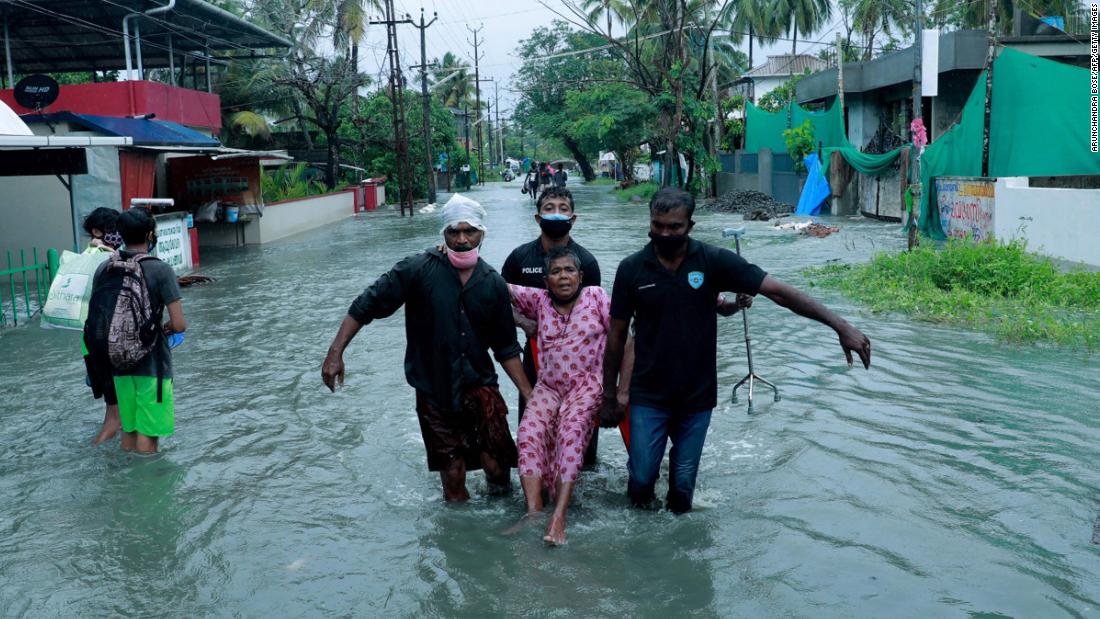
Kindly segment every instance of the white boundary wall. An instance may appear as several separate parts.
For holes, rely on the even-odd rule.
[[[1026,238],[1029,251],[1074,262],[1081,262],[1100,267],[1100,189],[1030,188],[1028,177],[1005,177],[997,179],[995,193],[994,233],[996,238],[1006,241],[1017,238]]]
[[[341,192],[298,200],[280,202],[268,204],[264,209],[264,216],[259,220],[260,228],[260,243],[266,243],[320,227],[354,215],[354,194],[350,191]]]

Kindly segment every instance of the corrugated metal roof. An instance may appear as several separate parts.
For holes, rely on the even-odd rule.
[[[12,60],[15,73],[112,70],[125,68],[121,20],[128,14],[142,12],[167,3],[141,0],[10,0],[2,2],[11,38]],[[180,53],[204,54],[206,49],[220,51],[292,47],[292,43],[254,24],[201,0],[178,0],[171,11],[150,17],[135,18],[132,22],[140,22],[143,64],[146,69],[169,66],[167,51],[169,34],[178,65]]]
[[[767,62],[745,73],[745,77],[762,77],[796,75],[801,75],[807,71],[814,72],[822,70],[830,66],[827,62],[815,56],[804,54],[799,54],[793,57],[789,54],[769,56]]]

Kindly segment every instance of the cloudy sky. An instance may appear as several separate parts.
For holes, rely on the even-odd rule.
[[[441,57],[447,51],[453,51],[472,63],[472,34],[468,28],[482,27],[478,38],[485,43],[482,48],[484,55],[480,65],[482,77],[493,78],[499,91],[502,110],[508,112],[517,96],[512,90],[511,77],[521,63],[514,53],[520,40],[527,37],[534,28],[548,24],[557,16],[535,0],[508,3],[498,0],[394,0],[397,13],[401,15],[408,13],[418,22],[421,7],[425,8],[426,19],[430,20],[433,12],[438,13],[438,21],[427,30],[426,49],[429,60]],[[362,67],[376,78],[386,79],[386,35],[384,26],[370,26],[360,50]],[[401,60],[402,66],[419,63],[419,30],[408,25],[400,25],[399,30]],[[832,41],[841,23],[839,15],[834,15],[829,25],[810,38],[819,41]],[[768,53],[789,53],[790,42],[781,42],[762,51],[756,46],[753,60],[759,65]],[[822,45],[799,41],[799,52],[816,53]],[[482,83],[483,101],[492,96],[494,83]]]

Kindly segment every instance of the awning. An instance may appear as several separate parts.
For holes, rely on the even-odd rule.
[[[130,146],[133,142],[132,138],[128,137],[71,136],[18,136],[0,135],[0,148],[84,147],[105,146]]]
[[[67,122],[89,130],[111,136],[132,138],[132,144],[136,146],[177,146],[220,147],[221,143],[216,139],[173,122],[150,119],[100,116],[67,112],[61,112],[50,114],[29,114],[21,117],[26,123],[45,122],[56,123]]]
[[[107,70],[126,68],[122,36],[122,20],[127,15],[166,5],[167,1],[129,0],[95,1],[79,0],[26,0],[17,2],[5,2],[2,19],[6,20],[11,39],[12,63],[17,73]],[[175,6],[168,12],[132,19],[140,24],[143,64],[145,69],[169,66],[168,51],[170,46],[178,64],[180,55],[187,54],[194,59],[215,51],[235,51],[293,47],[291,42],[233,14],[201,0],[176,0]]]
[[[211,159],[218,160],[240,158],[257,158],[263,160],[276,160],[283,161],[292,160],[286,150],[255,150],[231,148],[219,145],[215,147],[199,146],[136,146],[134,150],[162,153],[189,154],[204,154],[209,155]]]

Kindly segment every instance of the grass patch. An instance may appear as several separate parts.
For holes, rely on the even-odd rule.
[[[634,195],[640,196],[642,203],[648,204],[653,195],[659,190],[659,184],[652,182],[646,182],[624,189],[618,189],[614,192],[620,201],[630,201]]]
[[[1004,243],[952,240],[940,248],[925,244],[913,251],[896,254],[879,253],[869,263],[858,265],[831,265],[806,270],[812,285],[836,289],[879,312],[901,312],[923,321],[964,326],[990,332],[1003,341],[1022,344],[1045,342],[1095,351],[1100,345],[1100,274],[1081,270],[1063,272],[1049,259],[1027,253],[1025,243],[1018,241]]]
[[[611,178],[602,177],[598,177],[592,181],[588,181],[584,184],[598,186],[611,186],[618,185],[619,181]]]

